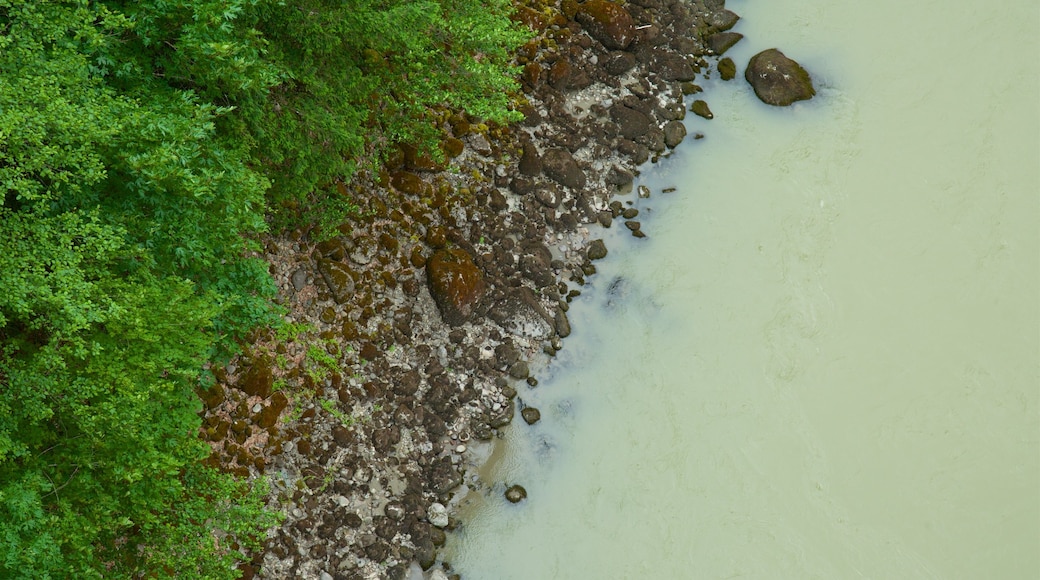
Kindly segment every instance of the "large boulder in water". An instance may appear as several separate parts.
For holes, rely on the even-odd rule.
[[[796,62],[788,58],[776,48],[760,52],[751,58],[745,72],[745,78],[752,87],[759,99],[768,104],[776,106],[787,106],[796,101],[811,99],[815,94],[810,75]]]
[[[450,248],[436,251],[426,264],[428,281],[430,292],[440,311],[445,322],[452,326],[458,326],[470,319],[476,307],[485,295],[487,287],[483,274],[466,251],[460,248]]]

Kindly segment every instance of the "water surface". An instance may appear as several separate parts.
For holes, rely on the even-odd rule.
[[[465,578],[1040,578],[1040,7],[1028,0],[989,3],[881,0],[869,3],[777,0],[768,3],[728,2],[744,18],[736,29],[748,37],[728,53],[738,64],[738,80],[704,82],[715,120],[688,119],[689,129],[707,135],[643,175],[655,194],[636,203],[650,238],[630,243],[622,227],[608,231],[610,254],[570,312],[575,331],[536,389],[521,387],[520,400],[543,410],[539,425],[514,425],[482,476],[488,491],[470,495],[467,525],[451,538],[448,558]],[[814,74],[819,97],[784,110],[761,105],[741,79],[750,55],[775,45]],[[531,497],[515,507],[500,497],[507,483],[523,483]]]

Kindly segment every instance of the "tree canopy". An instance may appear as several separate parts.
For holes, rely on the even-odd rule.
[[[238,546],[248,547],[274,519],[262,509],[263,490],[201,465],[210,450],[198,437],[200,403],[196,395],[206,363],[227,356],[250,329],[279,323],[266,263],[255,257],[258,237],[270,224],[347,215],[352,205],[332,186],[401,141],[430,143],[436,130],[423,120],[431,106],[448,106],[501,122],[514,118],[507,98],[514,85],[508,54],[523,37],[508,21],[509,3],[498,0],[184,0],[108,1],[0,0],[0,352],[0,577],[234,577]]]

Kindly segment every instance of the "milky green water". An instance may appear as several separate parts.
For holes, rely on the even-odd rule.
[[[704,82],[715,120],[689,120],[690,131],[707,135],[643,174],[654,195],[637,203],[649,239],[632,242],[619,227],[607,232],[611,254],[570,312],[575,331],[536,389],[520,387],[520,400],[543,410],[540,424],[513,426],[481,477],[487,491],[471,494],[464,505],[468,522],[450,540],[446,556],[467,579],[699,578],[1040,578],[1040,7],[1034,2],[772,0],[727,3],[744,18],[736,29],[748,37],[729,53],[739,65],[738,80]],[[742,79],[743,65],[754,52],[775,46],[802,63],[815,76],[819,97],[785,110],[759,104]],[[523,483],[530,498],[514,507],[501,498],[506,483]]]

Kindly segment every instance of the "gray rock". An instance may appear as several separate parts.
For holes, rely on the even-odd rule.
[[[810,75],[795,61],[786,57],[783,53],[774,48],[760,52],[751,58],[745,72],[745,78],[752,87],[759,99],[768,104],[776,106],[787,106],[796,101],[811,99],[815,94]]]
[[[295,290],[299,291],[306,285],[307,273],[304,268],[299,268],[294,271],[291,277],[291,281],[293,286]]]
[[[443,528],[447,526],[449,521],[447,509],[443,504],[437,503],[432,503],[427,510],[427,518],[431,524],[439,528]]]

